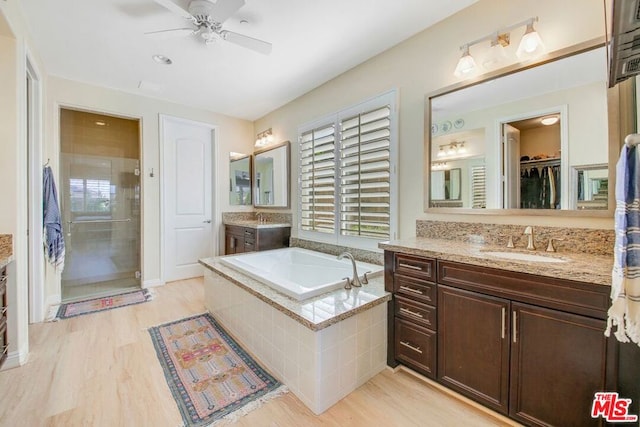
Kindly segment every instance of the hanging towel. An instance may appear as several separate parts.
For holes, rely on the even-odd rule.
[[[58,270],[62,271],[64,267],[65,249],[61,218],[56,188],[53,175],[52,169],[48,165],[43,172],[43,219],[45,254],[47,260]]]
[[[616,185],[615,190],[616,198],[614,263],[612,273],[612,285],[611,294],[612,304],[608,312],[608,320],[605,335],[609,337],[612,326],[616,326],[615,336],[621,342],[627,342],[631,340],[640,345],[640,151],[635,145],[629,146],[625,144],[622,149],[616,168]]]

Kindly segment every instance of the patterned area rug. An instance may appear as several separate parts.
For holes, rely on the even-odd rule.
[[[56,319],[64,319],[81,315],[93,313],[145,302],[152,299],[151,293],[146,289],[134,291],[113,296],[97,298],[81,301],[65,304],[61,304],[57,312]]]
[[[185,426],[207,426],[222,421],[232,421],[258,407],[264,402],[287,392],[287,388],[271,376],[248,355],[223,329],[209,313],[198,315],[148,329],[170,389],[181,413]]]

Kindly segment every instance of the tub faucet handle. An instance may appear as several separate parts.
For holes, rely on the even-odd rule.
[[[515,248],[515,246],[513,240],[513,236],[510,235],[508,239],[508,242],[506,246],[508,248]]]
[[[361,281],[362,284],[368,284],[369,282],[367,275],[369,273],[368,271],[364,273],[363,278]]]
[[[344,289],[349,290],[352,288],[351,281],[348,276],[341,279],[346,281],[344,288]]]

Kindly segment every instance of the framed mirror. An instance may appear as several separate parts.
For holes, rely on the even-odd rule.
[[[446,88],[425,98],[425,178],[434,176],[434,170],[460,170],[460,199],[457,203],[442,198],[441,185],[426,184],[425,209],[456,208],[451,212],[470,213],[494,213],[511,212],[556,215],[566,212],[588,211],[595,216],[611,215],[614,207],[609,193],[604,198],[602,193],[611,189],[608,184],[614,169],[610,157],[606,51],[601,41],[594,41],[549,55],[541,63],[521,69],[510,67],[501,72],[490,73],[475,81]],[[587,197],[598,188],[597,203],[578,197]],[[587,191],[585,179],[591,179],[597,169],[597,176]]]
[[[229,201],[230,205],[252,205],[251,162],[251,155],[242,153],[230,152],[229,157]]]
[[[261,150],[254,153],[253,178],[253,184],[254,206],[262,208],[289,208],[290,176],[290,143],[287,141],[284,143]]]

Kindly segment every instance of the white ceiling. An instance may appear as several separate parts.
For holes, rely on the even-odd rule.
[[[163,99],[253,121],[478,0],[251,0],[222,25],[226,29],[273,43],[273,51],[268,57],[226,42],[208,46],[194,36],[164,40],[155,40],[144,35],[145,32],[185,27],[185,19],[172,13],[152,0],[19,0],[37,51],[50,75]],[[159,65],[151,60],[152,54],[162,54],[174,60],[171,66]],[[158,91],[137,88],[141,80],[159,87]]]

